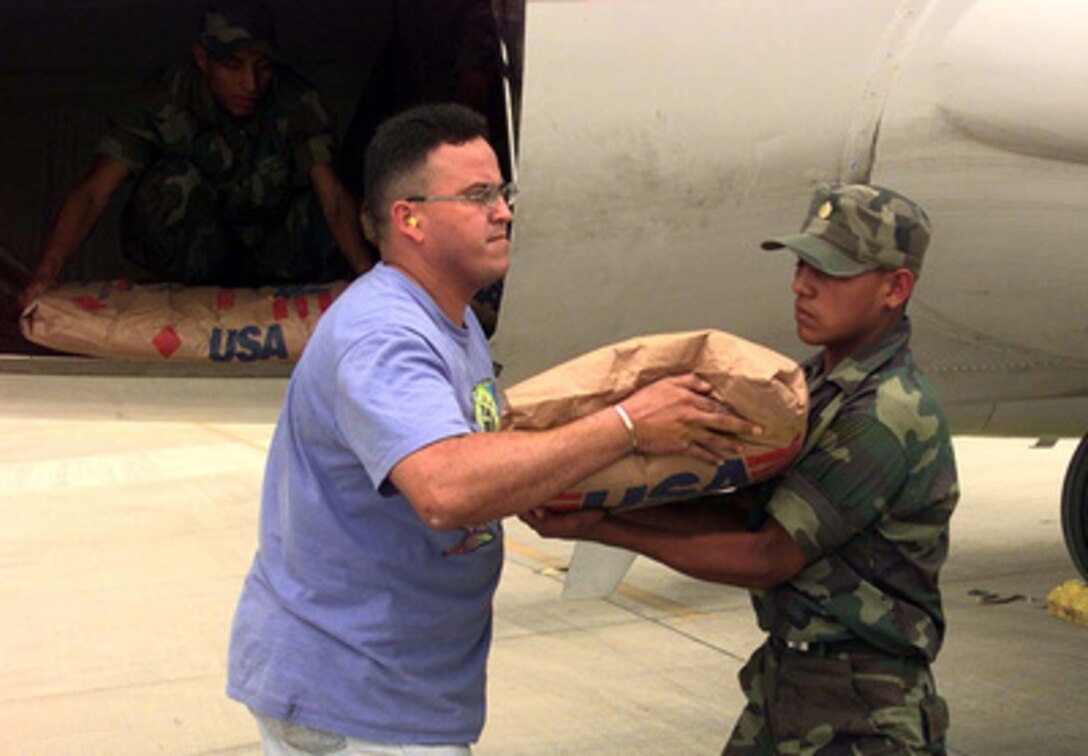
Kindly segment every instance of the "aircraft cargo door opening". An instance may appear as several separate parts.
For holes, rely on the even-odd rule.
[[[485,115],[504,178],[515,180],[525,0],[319,0],[301,5],[280,0],[224,0],[222,13],[206,0],[84,3],[73,0],[49,0],[0,8],[0,22],[11,32],[0,54],[0,132],[7,155],[0,180],[0,370],[49,371],[53,356],[91,356],[122,364],[228,364],[215,370],[260,371],[265,364],[291,365],[320,315],[353,278],[380,259],[359,215],[365,147],[380,121],[412,105],[437,101],[460,101]],[[478,295],[473,305],[489,334],[497,327],[502,282]]]

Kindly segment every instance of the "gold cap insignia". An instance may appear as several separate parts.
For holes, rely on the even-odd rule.
[[[833,206],[830,201],[826,201],[818,208],[817,215],[821,220],[825,220],[829,218],[833,210]]]

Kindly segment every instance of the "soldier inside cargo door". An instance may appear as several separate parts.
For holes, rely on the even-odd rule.
[[[334,122],[319,93],[277,59],[272,15],[261,0],[221,0],[202,12],[199,35],[190,55],[133,96],[111,120],[111,127],[97,147],[94,167],[64,202],[47,239],[43,256],[21,299],[24,306],[52,285],[66,262],[88,236],[116,190],[131,173],[138,182],[122,216],[122,247],[126,256],[159,279],[191,285],[210,284],[250,286],[288,282],[318,282],[351,277],[372,265],[359,228],[356,202],[333,172]]]

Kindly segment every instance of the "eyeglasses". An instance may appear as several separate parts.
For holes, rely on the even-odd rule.
[[[490,210],[495,209],[501,197],[509,207],[513,207],[519,192],[517,185],[512,181],[501,185],[487,184],[459,194],[435,196],[418,195],[406,197],[406,201],[415,202],[430,202],[459,201],[474,202]]]

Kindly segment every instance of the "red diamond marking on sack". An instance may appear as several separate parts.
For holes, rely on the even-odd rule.
[[[222,310],[232,309],[235,305],[236,299],[235,291],[231,289],[222,289],[217,294],[217,309]]]
[[[575,492],[565,492],[554,497],[547,505],[548,509],[555,511],[570,511],[582,508],[584,495],[583,493]]]
[[[273,316],[276,321],[280,321],[285,319],[289,316],[287,300],[282,298],[275,298],[273,304]]]
[[[98,310],[106,307],[106,304],[94,297],[88,296],[77,296],[71,298],[74,303],[85,310],[92,311]]]
[[[293,299],[294,307],[300,319],[304,320],[308,317],[309,309],[308,301],[306,296],[298,296]]]
[[[182,343],[181,339],[171,326],[164,326],[156,335],[152,340],[153,345],[164,359],[168,359],[175,353]]]

